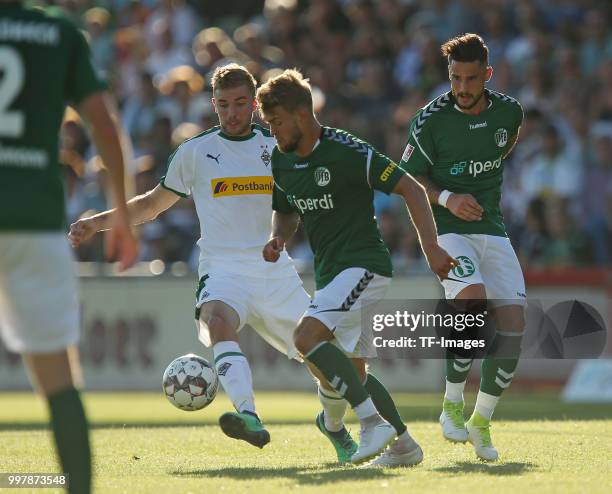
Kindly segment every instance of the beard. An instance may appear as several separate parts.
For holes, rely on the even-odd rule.
[[[463,93],[461,93],[453,94],[456,103],[458,107],[464,110],[468,110],[474,107],[480,101],[484,94],[484,89],[478,96],[474,97],[473,98],[471,103],[466,105],[461,105],[459,102],[459,96],[473,96]]]
[[[300,129],[296,129],[287,141],[281,144],[277,138],[277,144],[281,152],[286,153],[290,153],[296,151],[303,136],[303,134],[298,130]]]

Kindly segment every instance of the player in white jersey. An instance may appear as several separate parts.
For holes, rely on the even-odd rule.
[[[270,441],[269,433],[263,426],[256,412],[250,367],[238,343],[238,332],[248,321],[259,322],[254,326],[265,340],[290,358],[297,356],[292,339],[293,328],[307,308],[310,300],[288,255],[274,265],[264,262],[261,252],[270,235],[273,179],[270,166],[271,154],[276,142],[264,128],[252,123],[256,82],[248,70],[234,63],[217,69],[212,77],[213,104],[221,124],[183,142],[170,158],[167,173],[155,189],[129,200],[128,205],[131,223],[138,224],[153,220],[182,197],[193,196],[201,227],[199,273],[196,307],[196,320],[200,340],[207,346],[212,345],[216,369],[221,383],[237,411],[220,416],[220,426],[228,436],[246,441],[261,448]],[[111,224],[112,210],[79,220],[71,226],[70,239],[75,247]]]

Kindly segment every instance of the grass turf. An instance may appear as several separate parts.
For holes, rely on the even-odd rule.
[[[98,493],[217,493],[252,492],[270,494],[292,491],[302,493],[443,492],[470,493],[494,490],[495,494],[518,491],[522,493],[612,492],[612,405],[564,405],[553,395],[510,393],[503,398],[494,417],[492,436],[502,458],[497,464],[485,464],[476,459],[471,446],[450,444],[443,440],[437,421],[441,397],[437,394],[393,394],[411,431],[425,451],[425,461],[415,468],[387,470],[336,466],[332,447],[313,425],[319,406],[314,395],[299,393],[258,393],[256,404],[272,436],[272,442],[262,450],[224,436],[216,424],[218,415],[232,408],[225,396],[221,394],[210,407],[198,412],[182,412],[172,407],[160,393],[89,393],[85,395],[86,407],[93,427],[92,436],[95,458],[95,488]],[[0,397],[0,470],[6,472],[57,472],[50,435],[46,428],[46,408],[40,399],[25,393],[2,393]],[[357,436],[357,427],[351,414],[349,425]]]

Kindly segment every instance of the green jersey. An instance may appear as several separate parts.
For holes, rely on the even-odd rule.
[[[0,3],[0,111],[0,231],[45,231],[62,230],[65,226],[64,195],[58,158],[58,135],[67,101],[78,103],[91,94],[104,88],[103,84],[98,80],[91,65],[88,45],[80,31],[67,20],[50,15],[39,9],[29,9],[16,4]]]
[[[504,158],[509,151],[522,122],[523,114],[520,104],[513,98],[491,90],[485,90],[489,104],[487,109],[477,115],[464,114],[456,105],[450,92],[441,95],[419,111],[411,122],[408,143],[399,165],[414,176],[426,176],[443,190],[473,195],[484,210],[481,221],[468,222],[456,217],[448,209],[437,204],[431,204],[439,234],[449,233],[468,234],[486,234],[498,236],[507,236],[500,205]]]
[[[390,278],[392,271],[390,256],[378,230],[373,207],[374,189],[390,193],[404,173],[396,164],[365,142],[342,130],[323,127],[318,144],[309,156],[300,157],[293,153],[282,154],[276,146],[272,154],[272,168],[275,185],[273,193],[273,209],[282,213],[298,212],[302,219],[307,236],[314,254],[316,288],[321,289],[343,270],[352,267],[360,267]]]

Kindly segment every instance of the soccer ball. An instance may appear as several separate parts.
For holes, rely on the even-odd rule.
[[[181,410],[190,411],[199,410],[209,405],[215,398],[218,386],[218,378],[215,368],[205,359],[194,354],[187,354],[172,361],[165,371],[163,376],[162,387],[168,401]]]

